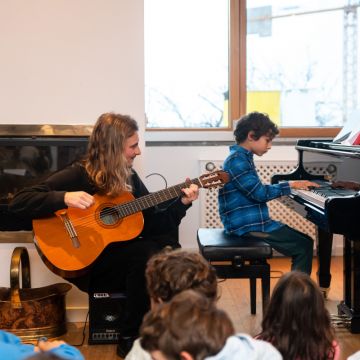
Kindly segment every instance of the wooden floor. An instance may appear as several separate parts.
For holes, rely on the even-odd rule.
[[[227,311],[234,323],[236,330],[254,335],[260,331],[260,327],[262,316],[260,294],[260,283],[258,280],[258,288],[257,315],[250,315],[249,288],[248,280],[236,279],[229,279],[220,283],[221,296],[218,305]],[[337,304],[343,299],[343,274],[342,257],[334,257],[332,260],[332,282],[328,300],[326,302],[328,310],[333,314],[337,314]],[[85,344],[79,348],[86,359],[91,360],[100,359],[104,360],[117,359],[122,359],[116,355],[116,345],[88,345],[85,337]],[[360,350],[360,334],[352,334],[346,329],[337,327],[336,332],[341,349],[341,360],[345,360],[351,354]],[[283,258],[275,258],[270,260],[272,272],[271,289],[276,283],[278,278],[282,273],[290,270],[290,260]],[[83,324],[79,323],[72,323],[68,325],[69,332],[62,338],[71,344],[79,344],[82,339]],[[315,280],[317,265],[316,260],[314,260],[313,275]]]

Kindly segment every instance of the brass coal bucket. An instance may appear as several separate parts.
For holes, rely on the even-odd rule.
[[[30,268],[29,256],[26,247],[16,247],[12,254],[10,272],[10,288],[0,287],[0,329],[10,332],[18,336],[24,341],[34,341],[41,337],[57,337],[67,332],[66,320],[65,296],[72,286],[67,283],[59,283],[39,288],[31,288]],[[20,272],[22,282],[20,287]]]

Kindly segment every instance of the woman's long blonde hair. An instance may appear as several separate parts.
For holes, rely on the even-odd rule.
[[[95,184],[101,193],[111,196],[119,195],[123,191],[130,191],[131,187],[129,183],[129,177],[132,169],[128,167],[126,159],[124,155],[124,145],[126,140],[138,131],[138,126],[136,121],[129,116],[112,113],[104,113],[98,119],[95,125],[89,140],[88,151],[84,164],[87,172],[90,178]]]

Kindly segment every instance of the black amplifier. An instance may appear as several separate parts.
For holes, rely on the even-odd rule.
[[[88,344],[117,344],[120,333],[120,326],[123,319],[124,310],[126,295],[123,293],[94,292],[89,294],[89,333]]]

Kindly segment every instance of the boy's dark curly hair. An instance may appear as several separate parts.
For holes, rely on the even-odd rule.
[[[258,140],[261,136],[265,135],[273,139],[279,132],[277,125],[271,121],[268,115],[263,113],[257,112],[251,112],[241,117],[238,121],[235,128],[234,133],[235,139],[237,144],[244,142],[248,136],[251,131],[253,134],[252,136],[254,140]]]

